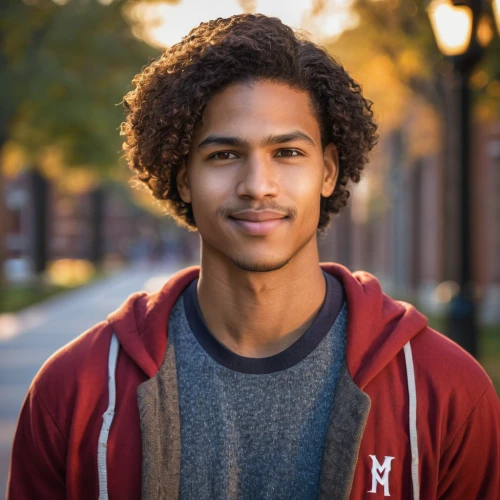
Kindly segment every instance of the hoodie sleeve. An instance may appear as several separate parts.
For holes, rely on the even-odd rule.
[[[47,499],[56,500],[66,498],[65,477],[65,469],[66,443],[60,431],[48,411],[37,397],[33,384],[24,401],[19,418],[14,439],[7,490],[7,500]]]
[[[490,383],[480,399],[441,456],[438,498],[496,500],[500,497],[500,404],[494,388]]]

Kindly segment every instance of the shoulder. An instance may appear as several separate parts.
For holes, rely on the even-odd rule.
[[[482,420],[486,427],[498,428],[499,402],[491,380],[479,362],[452,340],[431,328],[426,328],[411,341],[412,354],[416,379],[417,401],[422,407],[423,413],[438,419],[441,423],[440,427],[442,432],[442,445],[445,450],[456,435],[477,421]],[[484,428],[486,436],[489,430]]]
[[[416,377],[418,438],[423,462],[431,463],[430,450],[436,452],[438,475],[437,498],[478,498],[491,500],[498,498],[498,470],[500,462],[500,405],[494,386],[485,371],[477,361],[453,341],[432,329],[427,328],[411,341]]]
[[[110,324],[106,321],[102,321],[93,326],[72,341],[61,348],[46,360],[32,381],[29,391],[30,396],[35,398],[49,411],[53,412],[51,416],[56,419],[55,413],[62,413],[74,407],[77,397],[93,391],[98,395],[100,386],[105,387],[107,372],[107,362],[112,332]]]
[[[136,292],[128,297],[117,309],[109,314],[107,319],[95,324],[58,350],[47,359],[33,380],[31,389],[43,396],[50,396],[52,389],[57,388],[60,392],[63,388],[72,387],[83,388],[90,383],[96,383],[102,380],[107,383],[108,358],[112,334],[119,329],[125,329],[123,325],[127,326],[129,330],[135,332],[138,320],[144,316],[143,309],[147,306],[146,301],[155,295],[142,292]]]
[[[477,398],[478,394],[485,391],[492,384],[491,380],[480,363],[456,343],[444,335],[431,328],[427,327],[411,340],[411,344],[415,367],[416,375],[424,378],[434,386],[436,390],[450,393],[458,390],[462,397],[468,396],[472,399]]]

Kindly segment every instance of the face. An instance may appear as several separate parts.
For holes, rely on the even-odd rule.
[[[184,202],[191,203],[196,224],[202,240],[202,260],[209,258],[221,259],[251,273],[278,270],[308,248],[317,248],[316,234],[320,211],[320,196],[329,197],[334,189],[338,174],[338,156],[334,144],[322,148],[319,123],[313,112],[308,92],[294,90],[283,84],[262,81],[251,83],[233,84],[212,97],[205,109],[203,119],[194,136],[188,159],[177,174],[177,187]]]

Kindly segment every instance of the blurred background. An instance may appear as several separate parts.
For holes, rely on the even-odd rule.
[[[0,493],[5,490],[11,443],[20,406],[31,381],[43,362],[57,349],[99,321],[137,290],[157,290],[176,270],[199,262],[199,235],[177,227],[145,190],[133,189],[121,149],[120,124],[124,119],[122,100],[143,66],[203,21],[244,12],[257,12],[281,18],[288,25],[306,30],[315,41],[325,46],[362,86],[364,95],[373,101],[381,136],[360,185],[353,189],[349,207],[333,220],[330,231],[319,240],[321,261],[334,261],[375,274],[391,296],[414,303],[428,316],[431,325],[456,340],[482,363],[499,391],[500,385],[500,0],[216,0],[137,1],[133,0],[2,0],[0,12]]]

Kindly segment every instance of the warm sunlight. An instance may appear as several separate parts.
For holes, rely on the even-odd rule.
[[[130,7],[126,12],[134,25],[133,31],[136,36],[155,46],[162,47],[167,47],[179,41],[194,27],[205,21],[219,17],[225,17],[244,12],[243,6],[245,2],[234,0],[219,0],[215,2],[207,2],[200,0],[183,0],[173,5],[165,2],[153,3],[138,3]],[[302,28],[308,30],[315,39],[329,38],[337,36],[344,30],[355,26],[357,19],[350,9],[353,0],[333,0],[322,2],[315,2],[311,0],[256,0],[252,11],[278,17],[293,28]]]
[[[492,1],[494,16],[495,16],[496,24],[499,35],[500,35],[500,0],[494,0]]]

